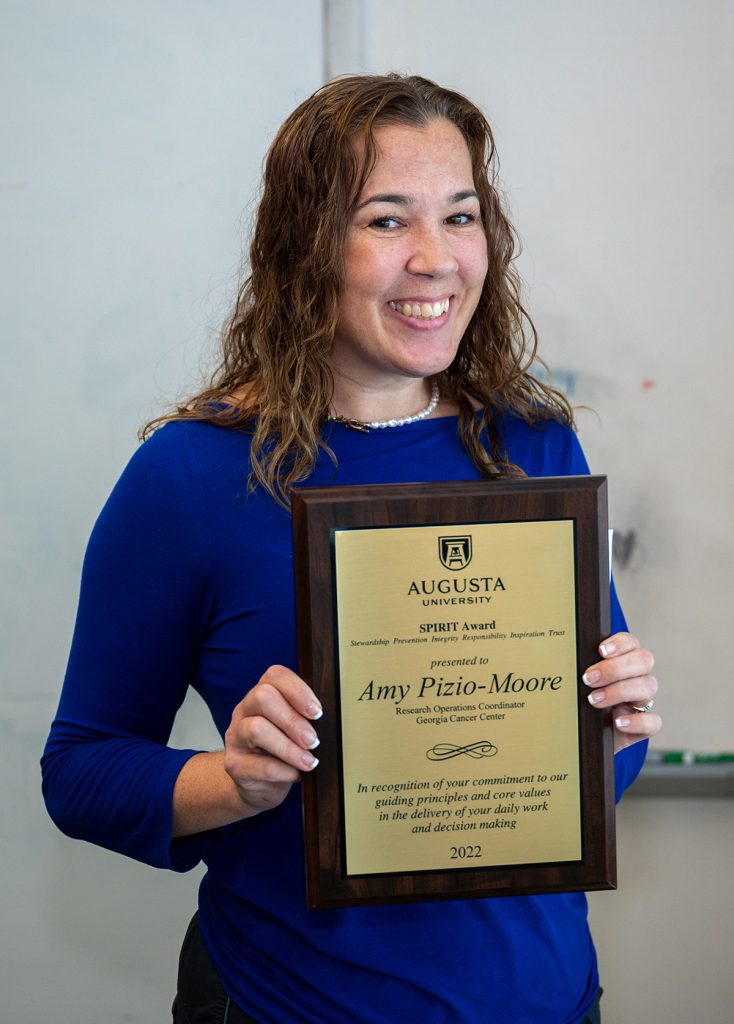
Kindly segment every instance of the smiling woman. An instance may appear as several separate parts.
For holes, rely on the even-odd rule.
[[[338,322],[330,357],[335,382],[332,405],[337,414],[366,421],[410,414],[426,403],[428,380],[446,371],[453,363],[467,327],[477,307],[487,273],[487,244],[469,151],[460,131],[446,119],[434,118],[424,127],[387,125],[374,129],[376,161],[358,199],[346,236]],[[436,415],[457,413],[457,406],[447,396],[438,406]]]
[[[332,451],[320,425],[332,415],[358,422],[402,422],[425,409],[433,388],[439,393],[429,415],[456,415],[464,447],[483,476],[518,472],[507,452],[497,418],[501,409],[531,423],[552,420],[572,426],[574,413],[563,395],[528,372],[538,350],[535,330],[521,303],[519,279],[513,266],[515,239],[496,180],[496,156],[491,128],[481,111],[465,97],[419,77],[352,76],[331,82],[299,106],[283,123],[269,151],[250,255],[250,271],[223,334],[223,358],[208,387],[176,411],[149,424],[143,436],[168,419],[188,418],[252,430],[252,478],[287,506],[291,487],[311,475],[320,452]],[[436,302],[449,306],[436,316]]]
[[[151,424],[96,524],[85,561],[78,618],[62,697],[43,760],[44,792],[50,813],[65,832],[155,865],[183,871],[206,861],[197,914],[183,944],[174,1019],[183,1024],[266,1022],[281,1024],[384,1024],[385,1020],[467,1024],[579,1024],[598,1020],[598,972],[582,894],[307,911],[299,779],[317,766],[317,720],[328,713],[297,669],[289,497],[298,485],[474,480],[499,474],[563,475],[587,472],[565,398],[529,374],[537,339],[520,301],[512,234],[494,179],[494,145],[487,120],[470,100],[421,78],[394,76],[349,77],[329,83],[289,116],[271,146],[250,254],[250,271],[223,334],[222,359],[209,385],[174,413]],[[612,590],[613,632],[584,676],[594,707],[614,710],[618,794],[639,772],[646,738],[661,726],[649,709],[656,688],[651,657],[629,633]],[[204,696],[223,740],[217,751],[174,750],[168,744],[172,723],[190,684]],[[503,587],[500,578],[482,577],[484,589]]]

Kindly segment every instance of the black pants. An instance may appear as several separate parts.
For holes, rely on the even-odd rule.
[[[597,999],[582,1023],[583,1024],[601,1024],[600,1007],[600,1001],[602,993],[602,989],[600,988],[597,995]]]
[[[259,1024],[235,1005],[226,992],[211,960],[200,933],[197,912],[190,923],[182,946],[179,961],[177,992],[172,1009],[173,1024]]]
[[[177,995],[172,1010],[174,1024],[259,1024],[235,1005],[225,991],[198,930],[198,912],[190,923],[182,946],[179,963]],[[599,997],[582,1024],[600,1024]]]

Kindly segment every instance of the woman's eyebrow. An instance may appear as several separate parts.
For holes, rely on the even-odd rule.
[[[464,190],[455,193],[449,197],[449,202],[450,204],[462,202],[467,199],[473,198],[479,200],[479,197],[477,192],[473,190]]]
[[[406,206],[414,205],[415,201],[413,198],[407,195],[395,193],[378,193],[366,199],[357,206],[357,211],[371,204],[384,203]],[[451,194],[446,198],[449,205],[460,202],[470,198],[479,199],[478,194],[473,190],[462,190]]]
[[[410,196],[393,193],[380,193],[372,196],[360,203],[357,208],[359,210],[370,204],[381,203],[388,203],[398,205],[410,205],[415,202]]]

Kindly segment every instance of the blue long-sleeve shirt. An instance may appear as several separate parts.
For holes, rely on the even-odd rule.
[[[178,422],[162,428],[135,453],[94,527],[84,565],[79,611],[64,687],[43,760],[44,792],[50,814],[65,832],[157,866],[187,871],[203,858],[209,868],[200,889],[200,923],[206,944],[229,993],[243,1009],[265,1024],[383,1024],[387,1020],[420,1020],[428,1024],[572,1024],[584,1017],[598,986],[596,959],[588,929],[584,894],[571,894],[312,911],[305,910],[302,823],[297,785],[279,808],[211,832],[172,841],[172,788],[183,765],[195,751],[167,747],[173,720],[189,685],[202,695],[222,736],[237,704],[271,663],[297,667],[290,516],[261,490],[247,493],[249,437],[207,424]],[[448,417],[362,434],[334,424],[329,439],[339,466],[322,456],[309,483],[319,485],[477,479],[479,474],[459,443],[455,418]],[[530,476],[581,474],[589,471],[573,431],[552,422],[538,429],[507,417],[502,430],[510,458]],[[618,796],[637,775],[645,752],[639,743],[614,758]],[[626,628],[616,597],[612,593],[612,631]]]

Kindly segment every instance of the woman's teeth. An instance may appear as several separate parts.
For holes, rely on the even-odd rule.
[[[395,301],[390,301],[389,306],[406,317],[412,317],[424,319],[434,319],[448,312],[450,299],[446,299],[438,302],[429,303],[425,302],[419,303],[406,303]]]

